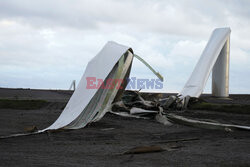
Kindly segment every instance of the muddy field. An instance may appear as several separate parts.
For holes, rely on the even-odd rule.
[[[89,125],[85,128],[78,130],[52,132],[35,135],[4,139],[0,139],[0,166],[105,166],[178,166],[250,166],[250,131],[233,131],[213,130],[197,128],[176,124],[169,126],[165,126],[153,120],[120,117],[112,114],[108,114],[100,121]],[[46,128],[56,120],[72,93],[71,91],[48,90],[12,89],[0,89],[0,99],[21,100],[43,100],[47,102],[42,108],[29,110],[4,108],[0,108],[0,136],[4,136],[25,131],[30,127],[35,126],[39,129]],[[215,120],[220,122],[246,125],[250,125],[250,114],[240,114],[236,112],[232,113],[194,110],[189,110],[186,112],[178,114],[195,118]],[[212,98],[207,95],[202,96],[211,102],[237,104],[250,104],[250,95],[232,95],[230,100]],[[147,146],[149,148],[153,146],[164,150],[159,152],[135,154],[124,154],[134,148]]]

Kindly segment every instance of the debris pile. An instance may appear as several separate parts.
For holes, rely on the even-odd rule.
[[[167,118],[166,115],[169,113],[177,111],[181,111],[187,107],[189,99],[191,98],[187,98],[181,99],[177,96],[172,95],[166,98],[153,98],[152,100],[148,100],[144,99],[139,91],[125,91],[120,101],[113,103],[111,110],[113,110],[111,112],[118,115],[123,116],[131,117],[149,119],[156,119],[157,121],[166,125],[171,125],[171,124]]]
[[[189,118],[177,114],[179,113],[183,113],[189,108],[198,103],[202,103],[202,100],[198,98],[191,98],[187,95],[184,99],[177,95],[171,95],[166,98],[153,98],[152,100],[144,99],[139,91],[125,91],[120,101],[113,103],[111,113],[113,113],[122,116],[139,118],[148,119],[154,119],[160,123],[167,125],[171,125],[174,123],[186,125],[200,128],[224,130],[230,132],[234,130],[250,130],[249,126],[236,125],[216,122],[212,120],[205,120]]]

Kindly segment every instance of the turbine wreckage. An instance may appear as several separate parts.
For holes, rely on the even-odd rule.
[[[111,111],[112,105],[119,100],[126,87],[127,83],[126,77],[128,79],[131,69],[134,56],[141,61],[161,80],[163,80],[163,77],[141,58],[133,53],[133,51],[131,48],[118,44],[114,42],[108,42],[100,52],[89,62],[83,75],[79,83],[77,88],[70,99],[65,108],[57,120],[49,127],[41,131],[41,132],[49,130],[60,129],[60,128],[67,129],[77,129],[85,127],[88,123],[98,121],[104,116],[106,112]],[[102,82],[98,82],[97,88],[93,88],[90,82],[90,75],[93,79],[97,78]]]
[[[204,89],[210,73],[213,69],[212,84],[212,94],[215,96],[224,97],[228,97],[229,91],[228,83],[229,79],[229,65],[230,35],[231,31],[230,28],[216,28],[213,32],[193,72],[181,92],[176,96],[170,96],[164,99],[161,99],[150,101],[143,99],[139,92],[131,92],[123,93],[127,84],[126,78],[129,77],[134,56],[135,57],[148,67],[161,81],[164,78],[157,72],[146,62],[140,57],[134,54],[132,49],[126,46],[121,45],[114,42],[108,42],[100,52],[89,62],[76,90],[58,119],[49,127],[41,131],[41,132],[49,130],[60,129],[77,129],[85,127],[89,123],[100,120],[108,111],[122,116],[129,116],[141,118],[148,118],[153,117],[158,121],[164,124],[171,124],[170,121],[175,122],[181,122],[185,124],[199,124],[208,126],[212,123],[186,119],[168,112],[173,111],[186,109],[190,101],[197,100]],[[88,89],[86,78],[90,76],[101,79],[103,82],[96,87],[99,89]],[[216,127],[250,129],[250,127],[213,123],[212,125]],[[105,89],[104,85],[113,85]]]
[[[230,28],[216,28],[213,32],[202,54],[191,75],[181,92],[177,96],[173,95],[168,97],[164,99],[160,99],[159,102],[155,102],[156,104],[149,106],[150,103],[140,98],[142,102],[146,108],[154,107],[158,106],[160,116],[162,115],[162,111],[171,110],[182,110],[186,109],[191,98],[191,102],[197,100],[203,91],[204,89],[210,73],[212,71],[212,95],[219,97],[228,97],[229,93],[229,65],[230,43],[230,35],[231,31]],[[150,111],[141,111],[140,114],[148,114]],[[130,111],[130,114],[136,113]],[[134,108],[130,109],[134,111]],[[156,116],[159,118],[159,115]]]
[[[78,85],[66,106],[57,120],[52,125],[45,129],[34,132],[39,133],[47,131],[61,129],[77,129],[85,127],[88,124],[99,120],[108,112],[122,116],[150,119],[148,118],[155,118],[157,121],[169,126],[171,122],[180,123],[188,125],[197,125],[205,127],[238,129],[250,130],[250,127],[246,126],[224,124],[207,122],[198,120],[191,120],[174,114],[178,110],[185,110],[189,104],[197,100],[204,89],[210,73],[212,72],[212,95],[219,97],[228,97],[229,89],[228,80],[229,82],[229,65],[230,43],[230,28],[216,28],[213,32],[203,52],[190,77],[182,90],[179,94],[170,96],[166,98],[161,98],[150,100],[146,100],[136,91],[124,91],[128,83],[126,79],[129,77],[132,65],[133,59],[135,57],[148,67],[161,81],[164,78],[157,72],[146,62],[140,57],[134,54],[132,49],[126,46],[118,44],[114,42],[108,42],[98,54],[89,62],[83,75]],[[91,89],[88,77],[92,77],[97,78],[102,81],[95,89]],[[23,134],[12,135],[18,136]],[[106,87],[108,84],[110,87]]]

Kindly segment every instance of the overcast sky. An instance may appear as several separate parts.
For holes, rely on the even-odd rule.
[[[175,0],[88,0],[1,0],[0,5],[0,87],[19,88],[37,88],[60,89],[68,89],[72,80],[79,81],[89,60],[97,54],[107,41],[111,40],[132,47],[135,53],[141,56],[165,77],[164,92],[177,92],[181,90],[191,73],[214,28],[221,27],[231,27],[231,38],[230,86],[230,93],[250,93],[250,1],[244,0]],[[135,59],[131,76],[139,78],[157,78],[142,64]],[[208,80],[206,92],[211,90],[211,80]]]

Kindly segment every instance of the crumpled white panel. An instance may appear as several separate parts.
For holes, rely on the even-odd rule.
[[[189,96],[192,97],[199,97],[203,91],[205,87],[206,83],[214,65],[225,43],[229,37],[231,32],[230,28],[218,28],[213,31],[213,32],[203,52],[190,77],[182,90],[179,94],[183,97]]]
[[[86,89],[87,83],[86,77],[96,77],[97,79],[101,79],[105,80],[105,79],[124,53],[129,49],[129,47],[113,42],[108,42],[98,54],[89,62],[83,75],[75,91],[67,104],[65,108],[57,120],[49,127],[43,130],[41,131],[43,131],[62,128],[66,126],[76,119],[81,113],[88,104],[92,98],[96,93],[98,89]]]

